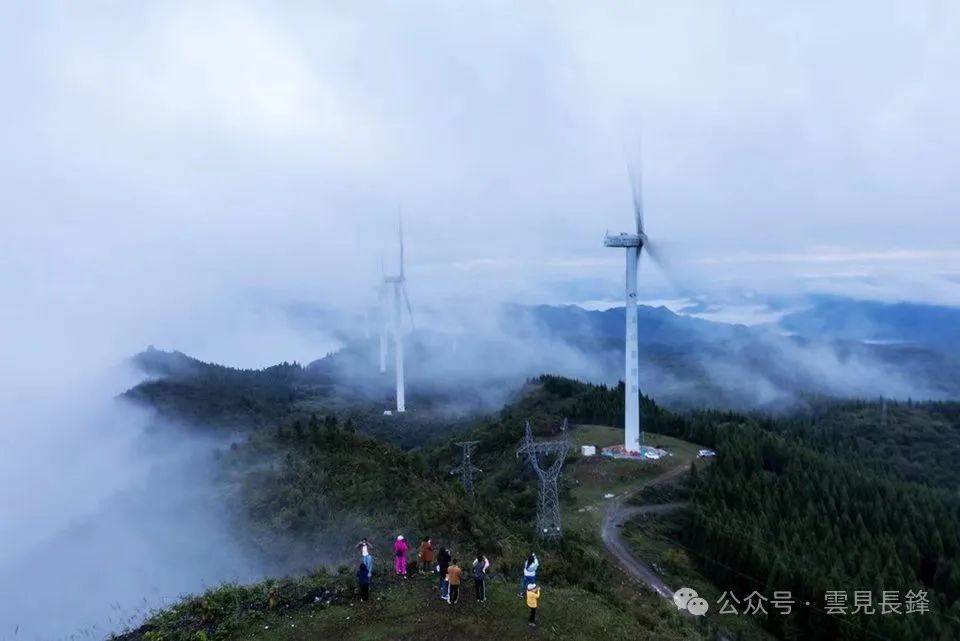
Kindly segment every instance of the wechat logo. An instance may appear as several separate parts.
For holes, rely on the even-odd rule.
[[[691,614],[695,616],[701,616],[705,615],[709,608],[709,604],[705,599],[701,598],[695,590],[686,587],[682,587],[673,594],[673,601],[680,610],[686,609]]]

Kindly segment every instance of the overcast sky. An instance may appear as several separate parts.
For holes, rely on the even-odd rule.
[[[199,326],[217,326],[250,295],[357,307],[372,299],[382,255],[391,263],[398,206],[404,211],[412,295],[419,304],[464,296],[557,302],[606,296],[622,284],[622,254],[601,246],[603,231],[627,231],[632,224],[624,157],[634,156],[642,133],[648,232],[664,246],[678,282],[688,291],[843,291],[862,296],[960,303],[960,220],[956,190],[960,180],[960,6],[955,2],[476,2],[50,3],[38,1],[0,4],[0,120],[2,317],[6,324],[6,355],[27,351],[28,340],[57,331],[64,341],[90,340],[123,349],[152,340],[181,347]],[[670,282],[648,270],[642,283],[650,296],[669,296]]]

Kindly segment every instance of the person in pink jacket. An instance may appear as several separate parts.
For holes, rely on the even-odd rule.
[[[402,535],[399,535],[396,540],[394,545],[395,557],[395,571],[398,576],[406,577],[407,569],[407,556],[408,546]]]

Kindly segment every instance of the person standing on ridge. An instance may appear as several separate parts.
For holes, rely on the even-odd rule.
[[[429,537],[424,537],[420,545],[419,550],[420,573],[428,572],[430,567],[433,563],[433,552],[432,543]]]
[[[439,575],[439,582],[440,598],[445,600],[448,596],[449,590],[449,584],[447,580],[447,574],[451,559],[450,551],[443,547],[441,547],[438,556],[438,563],[436,568]]]
[[[536,627],[536,616],[538,604],[538,600],[541,595],[541,590],[535,583],[531,583],[526,586],[526,601],[529,608],[529,616],[528,625],[532,627]]]
[[[397,575],[406,578],[406,572],[407,560],[406,555],[408,550],[408,546],[403,536],[404,535],[399,535],[396,540],[394,545],[395,559],[395,571]]]
[[[523,571],[523,576],[521,580],[519,596],[523,597],[525,594],[527,584],[528,585],[536,582],[536,577],[539,566],[539,561],[535,553],[531,553],[525,563]]]
[[[458,564],[457,560],[453,558],[452,562],[447,571],[447,579],[449,587],[447,602],[452,605],[457,603],[459,596],[459,592],[462,575],[462,571]]]
[[[360,601],[363,602],[369,600],[369,590],[370,578],[369,573],[365,564],[361,563],[357,569],[356,574],[359,591]]]
[[[479,603],[485,601],[485,582],[486,574],[490,566],[489,560],[484,556],[482,552],[478,552],[473,564],[474,580],[476,599]]]
[[[356,549],[360,550],[362,561],[367,568],[368,576],[372,576],[372,570],[373,562],[371,552],[373,547],[365,536],[360,542],[356,544]]]

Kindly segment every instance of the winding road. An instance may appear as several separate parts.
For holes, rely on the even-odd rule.
[[[671,601],[674,592],[649,565],[636,559],[627,549],[622,540],[620,528],[626,521],[638,515],[665,513],[682,507],[685,503],[670,503],[639,506],[626,506],[625,502],[630,494],[620,496],[608,506],[602,524],[601,537],[605,546],[614,557],[623,570],[649,587],[662,597]],[[665,483],[689,470],[689,466],[685,465],[670,470],[654,478],[639,488]]]
[[[608,506],[603,520],[601,534],[604,545],[624,571],[650,588],[663,598],[672,603],[674,591],[664,581],[661,576],[647,564],[635,558],[628,550],[622,540],[620,529],[625,522],[636,516],[644,514],[660,514],[681,508],[687,503],[679,502],[638,506],[626,506],[624,501],[644,487],[665,483],[688,471],[690,465],[681,465],[654,478],[633,492],[623,494]],[[723,628],[714,628],[715,633],[720,641],[732,641],[732,636]],[[685,609],[680,612],[686,616],[693,616]]]

